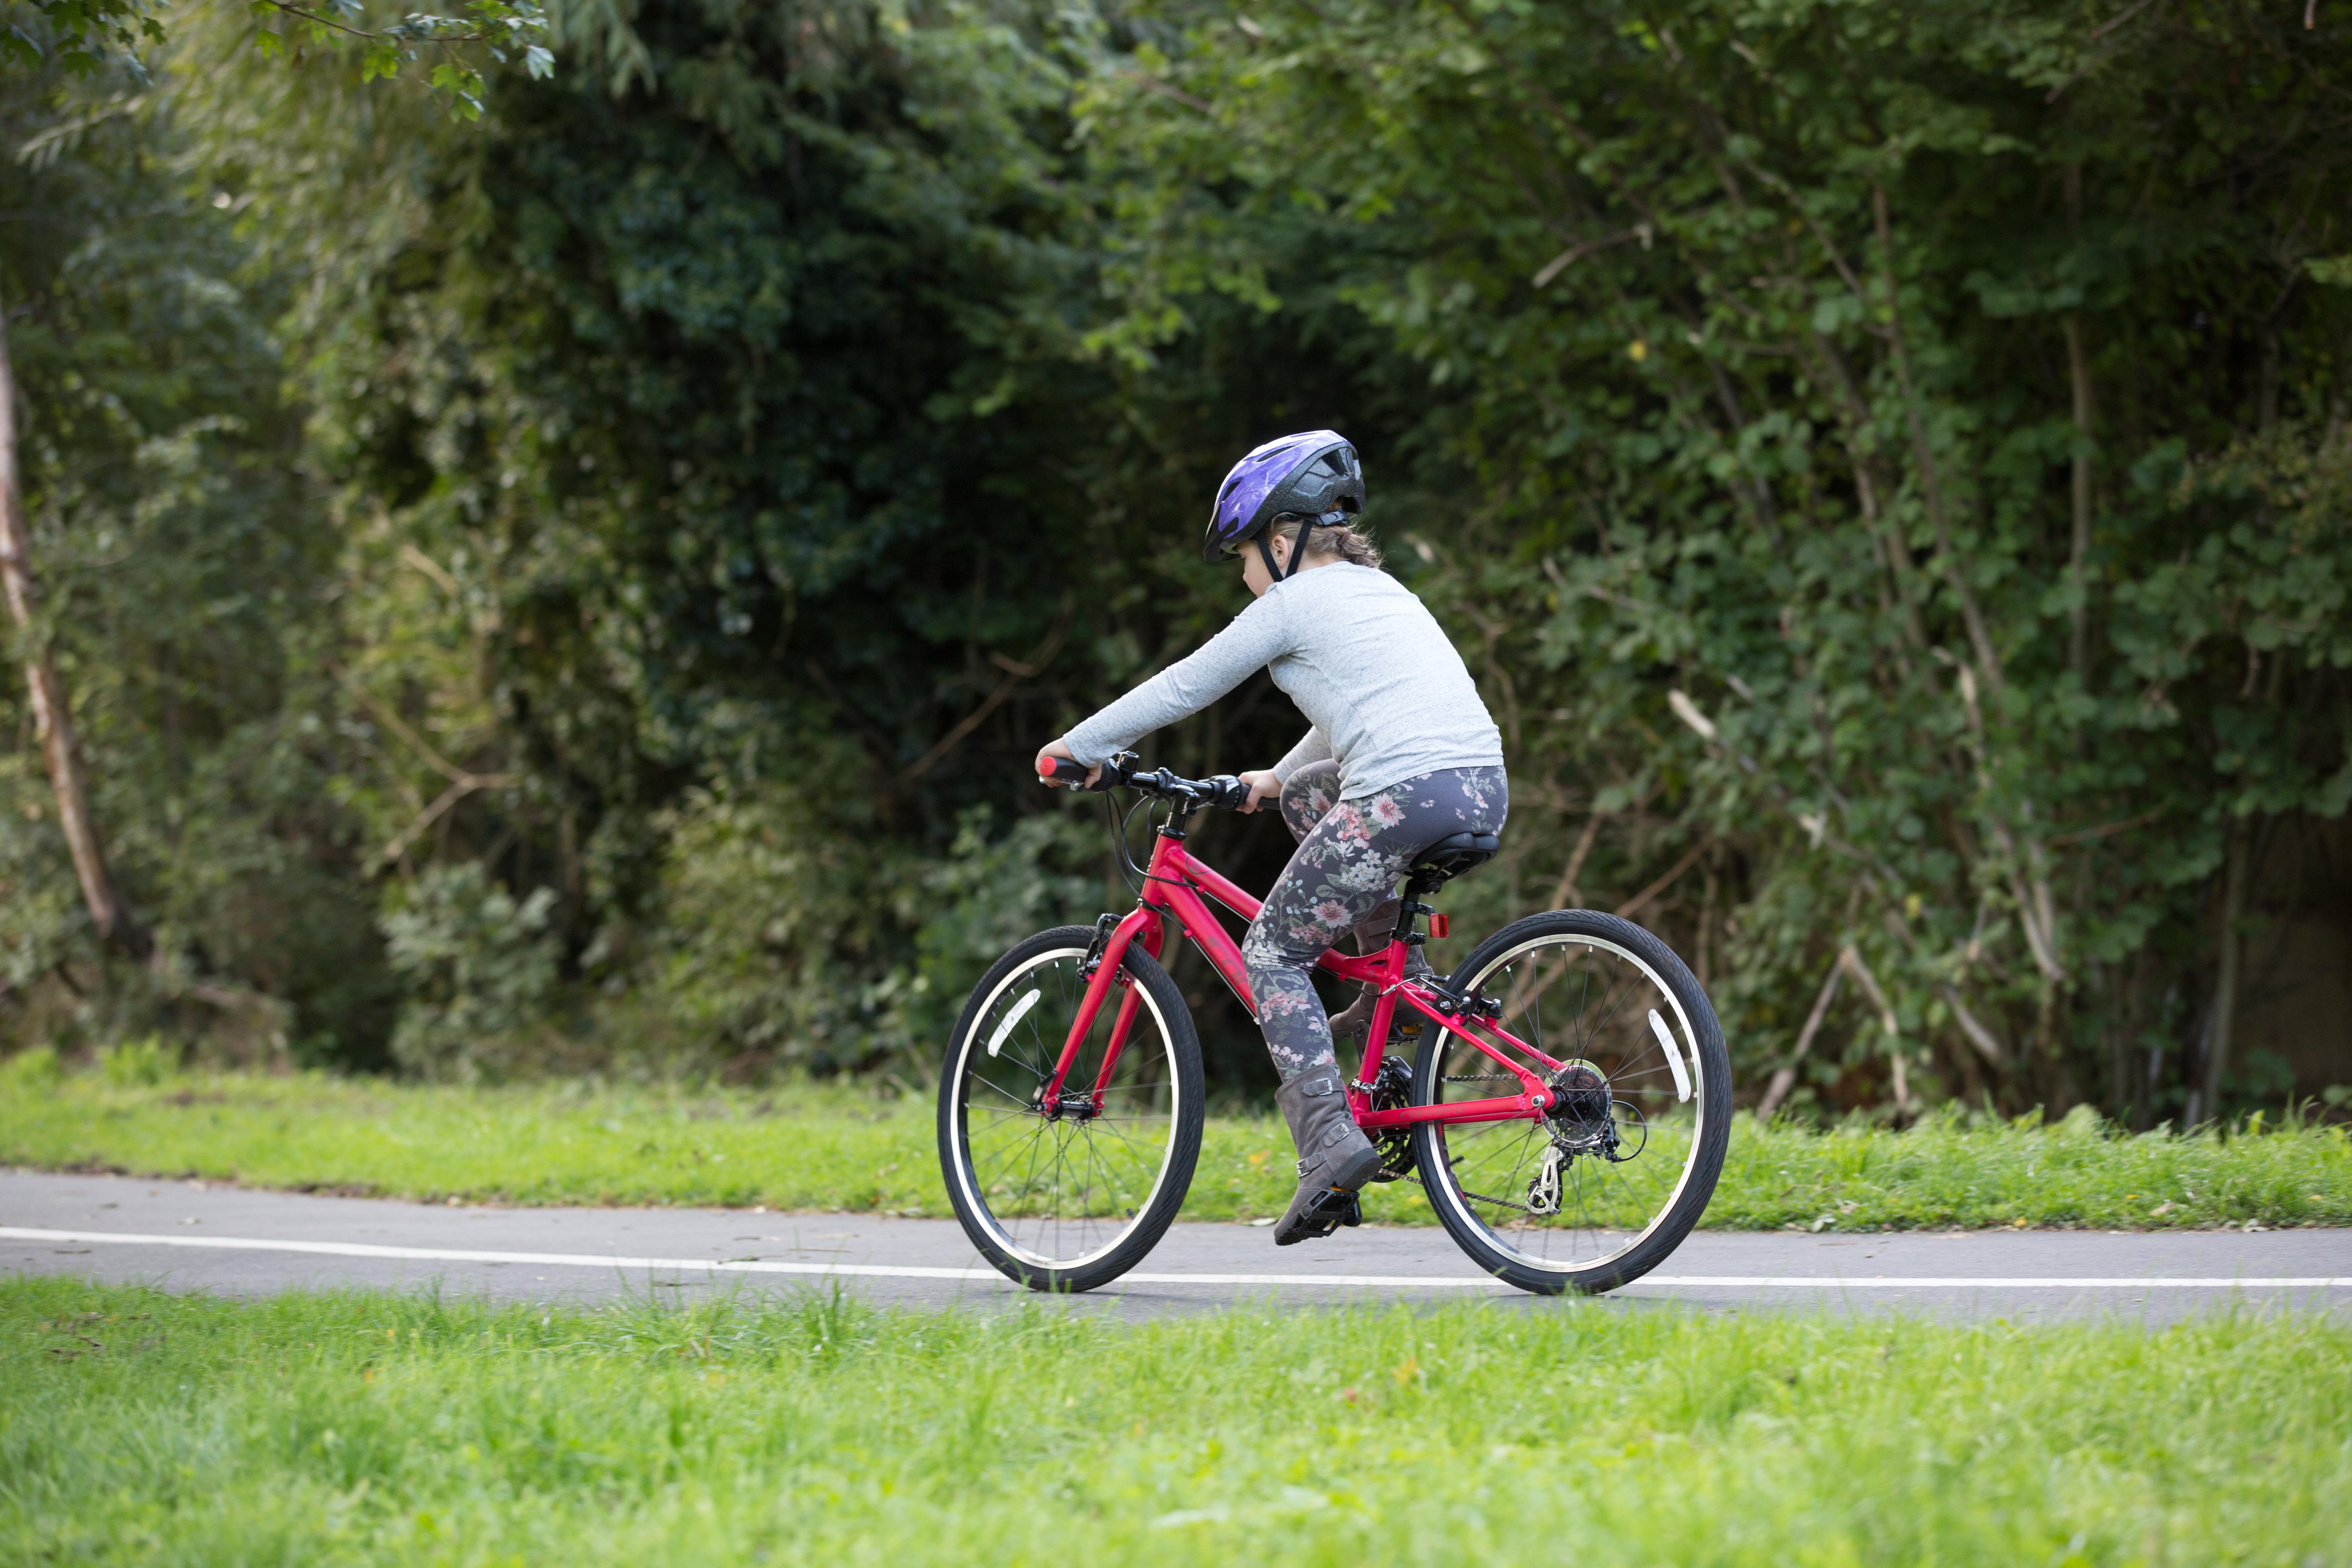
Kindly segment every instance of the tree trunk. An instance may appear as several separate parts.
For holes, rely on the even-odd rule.
[[[85,901],[100,939],[135,958],[145,959],[152,945],[113,885],[89,809],[88,784],[76,740],[67,692],[48,647],[37,626],[38,599],[22,500],[16,425],[16,390],[6,344],[5,302],[0,302],[0,582],[20,641],[36,725],[54,791],[59,817]]]
[[[2221,1087],[2229,1063],[2242,963],[2242,942],[2238,929],[2246,910],[2254,850],[2255,826],[2252,821],[2232,820],[2226,832],[2217,973],[2205,1055],[2200,1113],[2218,1119],[2221,1111]]]
[[[2072,538],[2070,554],[2070,580],[2077,598],[2070,616],[2069,667],[2088,682],[2087,599],[2087,557],[2092,541],[2093,479],[2090,446],[2093,437],[2094,407],[2082,329],[2078,316],[2069,314],[2063,321],[2073,387],[2073,414],[2076,431],[2071,477]]]
[[[2075,427],[2071,479],[2072,524],[2070,578],[2078,600],[2070,618],[2069,668],[2088,682],[2086,558],[2090,548],[2093,498],[2092,451],[2094,408],[2080,312],[2071,312],[2063,319],[2073,394],[2073,416]],[[2078,161],[2064,167],[2064,186],[2070,242],[2081,244],[2083,165]]]

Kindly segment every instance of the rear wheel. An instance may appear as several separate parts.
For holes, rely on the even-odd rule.
[[[1129,946],[1117,980],[1066,1077],[1059,1106],[1043,1105],[1042,1097],[1086,994],[1084,965],[1096,934],[1091,928],[1073,926],[1031,936],[997,962],[975,988],[950,1037],[942,1072],[938,1133],[943,1176],[956,1214],[975,1247],[1007,1276],[1037,1289],[1089,1290],[1127,1273],[1155,1246],[1182,1204],[1197,1163],[1203,1121],[1202,1058],[1190,1013],[1165,971],[1139,946]],[[1115,1021],[1130,996],[1135,1002],[1127,1037],[1107,1079],[1101,1071]]]
[[[1713,1007],[1693,974],[1663,942],[1630,921],[1592,911],[1559,911],[1516,921],[1481,945],[1454,971],[1454,989],[1498,1004],[1500,1026],[1565,1067],[1547,1072],[1558,1100],[1545,1118],[1418,1127],[1415,1153],[1433,1207],[1454,1238],[1487,1271],[1532,1292],[1603,1291],[1646,1274],[1675,1248],[1706,1210],[1724,1163],[1731,1107],[1727,1058]],[[1413,1102],[1438,1105],[1515,1095],[1518,1081],[1491,1058],[1451,1033],[1437,1033],[1416,1061]]]

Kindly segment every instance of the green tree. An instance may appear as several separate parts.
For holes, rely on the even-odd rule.
[[[151,959],[152,937],[118,886],[100,829],[86,752],[75,719],[75,703],[54,647],[28,510],[42,479],[27,477],[27,441],[20,425],[16,372],[6,337],[8,293],[0,289],[0,584],[21,643],[32,716],[61,830],[92,927],[102,942],[137,960]],[[149,81],[140,47],[166,43],[157,8],[138,0],[33,0],[29,6],[9,5],[0,54],[21,70],[10,79],[6,116],[21,161],[37,171],[71,163],[94,127],[155,115],[161,107],[132,88]],[[543,16],[532,1],[472,0],[463,21],[415,14],[371,28],[357,0],[337,0],[334,17],[270,0],[258,0],[242,34],[265,58],[283,58],[301,45],[351,40],[358,47],[361,82],[392,77],[429,56],[428,79],[461,117],[478,117],[482,61],[519,60],[530,76],[544,77],[551,68]],[[155,226],[102,211],[122,187],[162,184],[136,160],[131,164],[27,184],[17,221],[97,241],[109,217],[116,220],[103,240],[121,240]],[[25,251],[37,287],[52,281],[56,247],[37,241]],[[48,507],[56,513],[75,480],[69,470],[49,476]],[[66,79],[97,77],[111,91],[70,91]],[[196,332],[163,351],[208,348]],[[122,424],[156,410],[152,397]],[[58,457],[65,446],[51,442],[45,455]]]
[[[361,82],[396,77],[416,66],[459,118],[479,118],[485,66],[520,61],[531,75],[544,77],[552,69],[544,9],[536,0],[467,0],[463,16],[453,17],[414,12],[376,17],[362,0],[324,0],[315,8],[277,0],[246,0],[246,38],[266,58],[283,59],[308,50],[341,46],[355,57]],[[161,49],[170,41],[165,19],[180,20],[192,7],[183,6],[176,15],[166,0],[27,0],[0,33],[0,58],[26,68],[48,62],[70,75],[84,77],[117,72],[145,81],[149,64],[141,52]]]
[[[1099,341],[1140,367],[1179,350],[1204,301],[1283,302],[1302,223],[1328,237],[1338,288],[1417,370],[1428,404],[1411,444],[1420,483],[1475,498],[1430,586],[1475,647],[1513,752],[1520,798],[1562,814],[1517,846],[1564,863],[1557,894],[1689,874],[1706,891],[1675,919],[1705,963],[1712,948],[1750,1071],[1787,1063],[1805,1019],[1849,973],[1870,1017],[1827,1078],[1858,1073],[1900,1108],[1932,1091],[2210,1111],[2225,1077],[2242,893],[2269,822],[2340,814],[2352,789],[2344,410],[2352,299],[2328,282],[2348,237],[2343,41],[2278,7],[2225,4],[2107,12],[1984,3],[1901,12],[1813,4],[1439,4],[1152,7],[1130,60],[1092,82],[1084,124],[1125,195],[1113,267],[1128,309]]]
[[[190,183],[176,163],[184,144],[156,101],[116,94],[60,120],[55,77],[26,72],[0,89],[0,136],[24,154],[0,163],[0,206],[12,219],[0,264],[16,377],[25,552],[46,591],[17,647],[73,703],[50,710],[76,720],[84,826],[105,824],[104,898],[79,900],[55,744],[6,759],[0,847],[10,898],[0,930],[10,993],[31,1009],[27,1031],[152,1027],[174,1014],[187,1033],[217,1031],[253,1048],[286,1043],[351,1060],[378,1059],[392,1020],[371,891],[350,874],[360,822],[333,800],[331,779],[355,761],[319,661],[341,553],[304,463],[302,416],[284,395],[283,346],[268,328],[283,302],[247,268],[232,198]],[[116,975],[95,961],[94,939],[141,952],[147,973]],[[27,690],[7,703],[18,736],[39,729]],[[101,929],[109,907],[123,927]]]
[[[824,843],[866,846],[805,862],[861,868],[849,886],[772,889],[814,910],[863,902],[861,918],[789,923],[839,957],[831,969],[845,994],[879,995],[922,966],[911,889],[928,857],[950,850],[977,775],[1003,800],[1045,725],[1037,688],[1069,647],[1076,595],[1038,566],[1071,551],[1086,497],[1069,432],[1083,423],[1084,373],[1071,367],[1087,258],[1063,108],[1086,41],[1045,10],[806,5],[756,15],[717,4],[647,10],[631,26],[575,16],[562,79],[501,78],[481,125],[456,132],[406,108],[395,131],[323,71],[268,72],[212,39],[201,90],[225,181],[256,196],[255,230],[276,264],[312,279],[290,328],[303,335],[322,454],[342,483],[365,589],[351,604],[353,682],[415,731],[411,774],[446,765],[424,813],[380,779],[355,795],[404,872],[441,856],[480,857],[514,888],[554,887],[570,973],[604,980],[660,964],[668,838],[726,846],[740,837],[698,812],[787,818]],[[726,973],[750,963],[779,993],[800,970],[751,936]],[[824,1058],[863,1060],[857,1026],[843,1027]],[[741,1025],[736,1045],[770,1045],[774,1018]]]

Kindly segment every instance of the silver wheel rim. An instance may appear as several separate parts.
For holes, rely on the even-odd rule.
[[[1601,1066],[1612,1089],[1641,1111],[1647,1147],[1620,1165],[1583,1154],[1562,1162],[1560,1212],[1555,1216],[1523,1216],[1499,1229],[1494,1220],[1512,1212],[1499,1204],[1465,1202],[1465,1191],[1525,1202],[1548,1135],[1540,1123],[1528,1121],[1433,1128],[1435,1145],[1446,1164],[1433,1198],[1512,1262],[1531,1269],[1564,1277],[1601,1269],[1638,1247],[1675,1213],[1693,1174],[1707,1131],[1706,1067],[1687,1012],[1652,964],[1618,942],[1585,934],[1550,934],[1520,942],[1482,968],[1466,990],[1494,995],[1504,1004],[1504,1025],[1558,1060],[1580,1057]],[[1617,961],[1630,971],[1601,1005],[1606,1009],[1589,1031],[1572,1023],[1565,1038],[1542,1033],[1542,993],[1577,965],[1571,949]],[[1639,1226],[1582,1223],[1622,1215],[1633,1192],[1602,1194],[1601,1171],[1621,1173],[1679,1147],[1682,1155],[1670,1185],[1647,1172],[1629,1179],[1659,1196],[1631,1205],[1646,1212]],[[1488,1058],[1443,1034],[1433,1100],[1447,1100],[1446,1073],[1501,1070]],[[1551,980],[1518,976],[1517,996],[1494,984],[1498,974],[1538,951],[1562,953],[1563,962]],[[1679,1054],[1689,1098],[1680,1100],[1664,1046],[1647,1019],[1654,1010]],[[1522,1148],[1526,1158],[1516,1161],[1470,1152],[1486,1139]],[[1517,1091],[1499,1082],[1455,1097],[1471,1100]],[[1567,1239],[1566,1256],[1553,1241]]]
[[[1003,1252],[1043,1269],[1069,1270],[1097,1261],[1115,1249],[1151,1209],[1166,1182],[1184,1104],[1168,1022],[1148,987],[1134,985],[1140,1004],[1099,1119],[1053,1121],[1011,1103],[1010,1088],[1040,1084],[1049,1073],[1084,991],[1075,979],[1087,949],[1077,945],[1034,954],[990,990],[955,1048],[952,1176],[968,1210]],[[1066,1089],[1090,1089],[1122,994],[1114,988],[1065,1086]],[[1023,1005],[1032,989],[1040,993],[1037,1002]],[[1000,1215],[999,1208],[1044,1210]]]

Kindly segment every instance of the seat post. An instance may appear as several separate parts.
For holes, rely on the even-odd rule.
[[[1400,900],[1398,920],[1391,940],[1410,940],[1413,935],[1413,920],[1417,914],[1424,911],[1427,907],[1419,901],[1436,890],[1444,879],[1425,867],[1416,868],[1406,882]]]
[[[1412,868],[1400,904],[1398,922],[1392,940],[1420,941],[1412,934],[1412,922],[1416,913],[1435,911],[1419,901],[1453,879],[1491,859],[1499,850],[1499,835],[1467,830],[1445,836],[1424,848]]]

